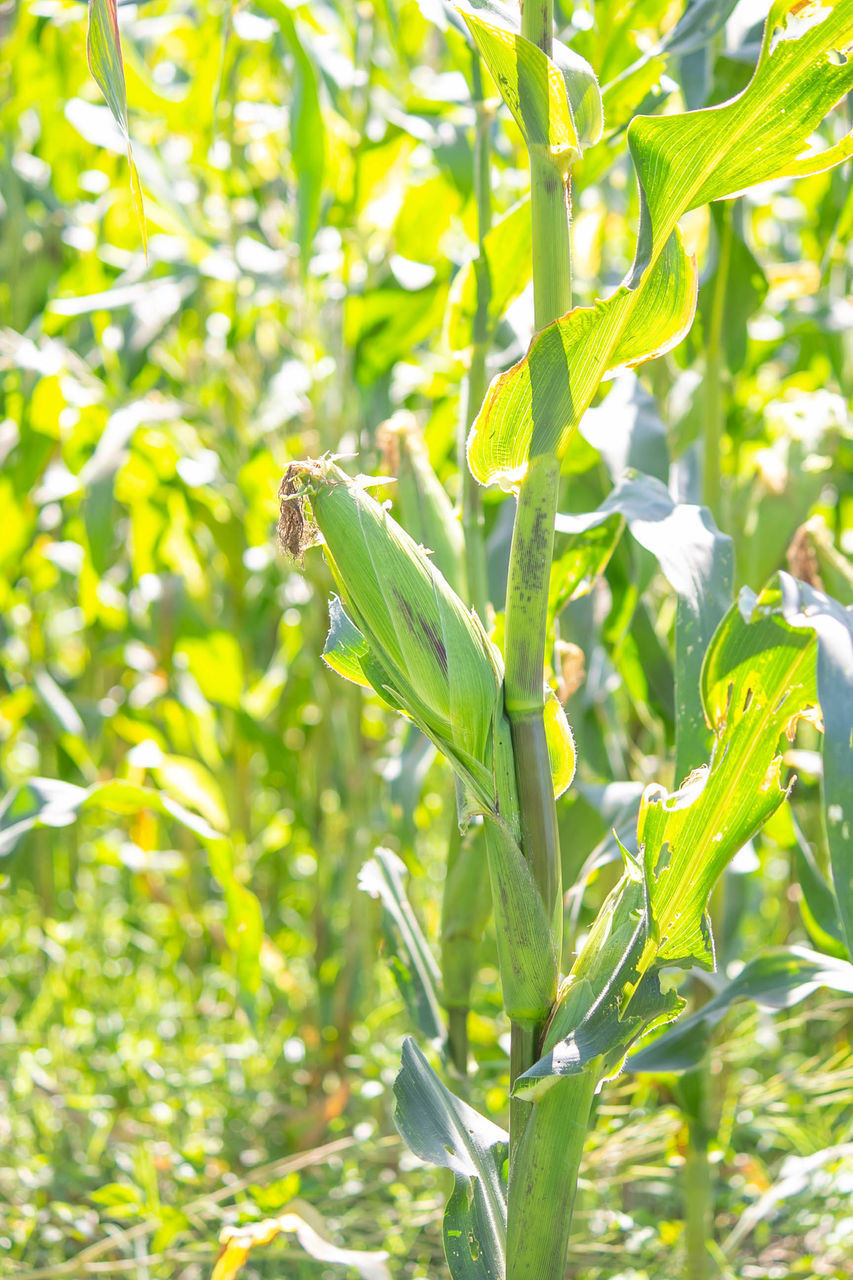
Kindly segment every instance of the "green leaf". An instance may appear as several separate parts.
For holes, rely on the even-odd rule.
[[[219,832],[227,831],[230,824],[225,800],[220,787],[209,771],[198,761],[190,757],[164,755],[153,772],[161,788],[180,803],[196,810]]]
[[[389,849],[377,847],[372,858],[365,863],[359,875],[358,884],[360,889],[381,901],[387,954],[394,977],[415,1025],[430,1040],[443,1041],[445,1032],[438,993],[440,977],[438,966],[407,896],[405,886],[406,869],[404,863]]]
[[[491,0],[458,0],[454,7],[462,17],[493,76],[527,139],[524,125],[516,113],[515,103],[520,100],[518,109],[523,116],[530,105],[525,101],[526,95],[538,96],[544,108],[546,68],[550,74],[549,59],[543,62],[530,52],[537,48],[521,36],[521,16],[518,8]],[[601,96],[596,76],[588,62],[559,40],[553,39],[550,64],[558,68],[563,78],[573,131],[579,140],[581,149],[592,145],[600,139],[603,128],[603,112]],[[506,82],[495,71],[483,46],[484,40],[490,43],[491,56],[504,66],[509,58],[499,45],[492,49],[490,37],[477,34],[477,27],[489,26],[509,37],[509,47],[517,52],[518,63],[524,62],[526,70],[517,64],[515,77],[510,76]]]
[[[125,139],[130,173],[131,190],[145,252],[147,259],[147,236],[145,216],[138,176],[132,153],[129,130],[124,72],[115,0],[88,0],[88,20],[87,51],[89,67],[93,77],[104,95],[111,112]]]
[[[546,686],[544,714],[545,728],[550,760],[555,799],[560,797],[570,786],[575,774],[576,756],[574,738],[563,708],[555,692]]]
[[[419,1158],[454,1172],[454,1189],[446,1207],[444,1219],[444,1247],[453,1280],[494,1280],[505,1275],[506,1223],[506,1194],[502,1172],[508,1153],[508,1134],[452,1094],[437,1077],[411,1038],[403,1043],[402,1066],[393,1087],[396,1099],[395,1125],[406,1143]]]
[[[639,289],[629,290],[624,284],[609,298],[590,307],[577,307],[535,336],[525,358],[493,381],[468,439],[468,462],[473,475],[483,484],[498,483],[507,490],[517,487],[526,472],[529,457],[546,454],[562,456],[606,373],[632,366],[665,352],[681,341],[691,325],[695,309],[697,280],[695,261],[685,252],[680,234],[676,231]]]
[[[664,484],[655,478],[629,472],[595,512],[578,516],[556,516],[556,531],[577,537],[622,515],[636,541],[657,558],[660,568],[678,597],[676,620],[676,726],[677,746],[676,777],[682,779],[707,758],[708,729],[697,693],[704,656],[713,633],[731,604],[733,581],[733,556],[731,539],[717,529],[708,508],[674,502]]]
[[[364,637],[347,615],[338,596],[332,595],[329,600],[329,616],[330,624],[322,656],[328,666],[345,679],[364,688],[374,688],[365,671],[365,664],[369,662],[370,649]]]
[[[771,951],[747,963],[738,975],[696,1012],[665,1032],[649,1046],[629,1059],[630,1070],[641,1072],[684,1072],[699,1065],[708,1047],[713,1030],[734,1004],[747,999],[762,1008],[776,1011],[792,1007],[822,987],[853,995],[853,965],[844,960],[834,959],[798,946]]]
[[[557,549],[551,568],[548,611],[550,619],[554,619],[567,604],[588,594],[607,566],[624,528],[624,521],[619,514],[614,513],[598,522],[570,533],[557,529],[563,534],[554,541]]]
[[[744,91],[725,104],[679,115],[635,117],[628,129],[628,142],[641,186],[641,223],[631,284],[634,288],[669,239],[678,218],[689,210],[721,198],[734,196],[759,182],[822,172],[853,154],[853,133],[824,151],[804,151],[812,134],[827,114],[853,87],[853,61],[844,52],[853,40],[853,0],[775,0],[767,18],[760,56],[754,75]]]
[[[794,835],[794,852],[797,880],[802,891],[802,897],[799,904],[804,923],[813,942],[825,954],[845,960],[849,954],[844,944],[838,904],[832,883],[828,880],[819,866],[810,846],[791,812],[791,819]]]
[[[632,372],[618,378],[602,403],[586,412],[580,424],[580,432],[586,442],[598,451],[603,459],[613,482],[618,483],[629,468],[656,478],[664,484],[668,484],[670,463],[666,431],[654,399]]]
[[[853,774],[853,607],[846,608],[812,587],[780,572],[777,587],[764,592],[758,601],[756,608],[780,613],[791,626],[810,629],[817,638],[817,691],[823,719],[823,810],[834,887],[848,953],[853,955],[853,790],[850,785]]]
[[[320,105],[315,59],[310,56],[301,40],[289,6],[282,0],[258,0],[258,7],[278,22],[282,37],[294,58],[294,72],[289,91],[289,130],[290,154],[297,180],[297,221],[296,238],[300,248],[302,267],[305,272],[311,255],[313,240],[319,225],[326,156],[326,138],[325,123]]]
[[[521,131],[529,152],[547,160],[566,178],[573,161],[581,155],[583,147],[567,92],[568,85],[562,69],[534,44],[519,34],[488,22],[477,15],[463,11],[463,16],[483,59]],[[583,60],[571,56],[566,70],[587,67]],[[590,127],[587,107],[583,118],[588,131]],[[587,102],[588,88],[581,96],[581,105]]]
[[[638,841],[643,850],[658,963],[713,968],[713,945],[706,908],[710,891],[729,860],[759,829],[787,795],[781,783],[780,737],[793,734],[797,721],[804,715],[814,716],[817,706],[814,641],[767,609],[771,595],[764,593],[755,601],[746,596],[732,608],[712,640],[703,669],[703,700],[706,714],[716,736],[711,766],[695,772],[678,792],[669,795],[663,788],[649,788],[644,796],[638,822]]]

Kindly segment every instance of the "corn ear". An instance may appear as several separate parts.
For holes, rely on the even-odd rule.
[[[327,559],[349,618],[363,638],[373,662],[363,672],[381,695],[400,707],[455,761],[477,777],[481,799],[492,804],[491,763],[493,723],[501,705],[502,679],[500,659],[476,616],[471,614],[427,555],[360,483],[350,478],[329,458],[291,465],[282,484],[280,533],[285,549],[297,555],[316,538],[314,528],[306,520],[301,499],[308,497],[315,526],[322,535]]]

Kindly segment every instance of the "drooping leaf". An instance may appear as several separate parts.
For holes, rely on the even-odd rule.
[[[713,633],[731,603],[733,580],[733,557],[731,539],[717,529],[707,508],[674,502],[664,484],[654,478],[629,472],[595,512],[578,516],[557,515],[556,532],[576,536],[611,521],[616,514],[624,517],[634,538],[657,558],[660,568],[678,596],[676,619],[676,711],[677,745],[676,776],[681,779],[706,759],[708,733],[698,691],[703,659]]]
[[[556,617],[567,604],[588,594],[606,567],[624,528],[624,520],[615,512],[601,521],[571,533],[564,532],[556,541],[556,553],[551,567],[548,614],[550,619]]]
[[[638,839],[643,852],[659,962],[713,968],[713,946],[706,909],[709,892],[729,860],[751,838],[785,798],[779,742],[783,734],[792,735],[801,716],[815,717],[818,699],[815,672],[816,646],[811,638],[765,608],[766,592],[751,607],[748,599],[733,607],[715,634],[703,667],[703,702],[716,739],[710,766],[691,775],[681,789],[670,796],[660,787],[646,790],[638,822]]]
[[[823,152],[800,155],[815,127],[853,85],[853,62],[844,51],[853,38],[853,0],[835,0],[825,5],[794,0],[777,0],[768,18],[760,60],[753,79],[742,94],[722,106],[684,114],[634,117],[627,135],[641,185],[641,218],[635,262],[626,283],[606,300],[590,308],[576,308],[537,334],[525,358],[494,381],[468,439],[468,461],[477,480],[513,488],[524,477],[529,457],[545,454],[561,456],[605,374],[669,350],[684,336],[693,320],[696,295],[695,267],[682,249],[675,224],[683,213],[706,202],[737,194],[764,179],[819,173],[853,155],[853,134]]]
[[[628,129],[628,142],[641,186],[641,223],[631,283],[634,287],[665,244],[683,212],[717,199],[733,196],[762,181],[819,173],[853,155],[853,133],[823,152],[805,150],[812,134],[827,114],[853,87],[853,63],[845,51],[853,40],[853,2],[849,0],[776,0],[767,18],[760,56],[754,75],[744,91],[726,104],[678,115],[635,117]]]
[[[643,362],[670,349],[684,337],[692,322],[696,302],[697,279],[695,262],[685,251],[679,232],[675,232],[640,288],[632,290],[623,285],[606,300],[589,307],[579,307],[535,335],[525,358],[493,381],[468,439],[468,463],[479,483],[515,487],[526,473],[528,458],[544,454],[562,455],[605,374]]]
[[[115,0],[89,0],[88,13],[87,55],[91,73],[102,92],[126,143],[132,196],[139,224],[144,249],[147,259],[147,234],[145,216],[139,180],[132,153],[129,129],[124,71]]]
[[[810,629],[817,638],[817,692],[823,719],[823,810],[834,887],[848,953],[853,954],[853,775],[853,607],[846,607],[812,587],[780,572],[777,586],[759,597],[756,608],[779,614],[793,627]]]
[[[726,983],[714,997],[693,1014],[666,1031],[649,1046],[629,1059],[630,1070],[642,1072],[683,1072],[698,1066],[706,1052],[713,1030],[734,1003],[747,1000],[767,1009],[779,1010],[791,1007],[822,987],[853,995],[853,965],[844,960],[834,959],[800,947],[790,947],[769,952],[747,963],[736,978]]]
[[[817,717],[816,641],[784,617],[778,606],[778,591],[772,587],[756,598],[747,592],[718,627],[706,656],[703,671],[703,704],[716,739],[710,765],[695,771],[675,794],[653,786],[644,793],[637,826],[640,861],[623,848],[625,874],[605,902],[555,1004],[542,1058],[516,1081],[515,1093],[540,1098],[560,1077],[593,1071],[600,1077],[617,1072],[631,1044],[641,1035],[673,1019],[682,1004],[674,992],[661,989],[658,970],[669,966],[713,968],[713,942],[707,912],[708,895],[728,862],[781,803],[786,793],[781,784],[780,738],[793,733],[799,719]]]
[[[656,478],[664,484],[668,483],[670,460],[665,427],[659,415],[655,400],[644,388],[635,374],[626,373],[615,380],[611,390],[601,404],[587,411],[580,424],[580,434],[603,458],[613,483],[618,483],[626,470],[631,469]]]
[[[444,1219],[444,1248],[453,1280],[498,1280],[505,1275],[506,1223],[506,1193],[502,1172],[508,1153],[508,1134],[452,1094],[437,1077],[411,1038],[404,1040],[402,1066],[393,1087],[396,1099],[395,1123],[405,1142],[417,1156],[435,1165],[453,1170],[455,1187],[446,1207]]]
[[[382,903],[388,959],[398,987],[415,1024],[424,1036],[433,1041],[442,1041],[445,1033],[438,992],[440,977],[438,966],[407,896],[404,880],[406,873],[405,863],[390,850],[380,846],[375,849],[373,857],[365,863],[359,875],[359,888]]]

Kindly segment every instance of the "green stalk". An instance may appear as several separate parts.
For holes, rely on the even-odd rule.
[[[507,587],[505,696],[516,764],[522,847],[552,926],[558,961],[561,948],[562,894],[559,840],[543,715],[543,678],[547,621],[547,605],[560,470],[556,457],[532,457],[519,491]],[[571,269],[568,179],[544,157],[531,156],[531,209],[535,324],[540,329],[571,308]],[[522,34],[550,55],[552,48],[553,0],[525,0],[522,10]],[[537,1036],[529,1043],[513,1028],[516,1044],[512,1053],[513,1077],[533,1063],[538,1051]]]
[[[476,309],[472,326],[472,351],[464,398],[464,411],[460,419],[458,447],[461,482],[461,511],[464,536],[468,602],[485,623],[488,595],[484,539],[484,521],[480,488],[467,466],[466,451],[467,436],[488,388],[486,365],[489,343],[489,306],[491,295],[491,279],[483,241],[491,225],[490,145],[489,136],[491,117],[484,100],[480,58],[476,50],[472,50],[472,99],[476,113],[476,129],[474,149],[474,184],[477,207],[478,257],[474,264],[476,291]]]
[[[703,481],[703,503],[712,511],[718,524],[723,528],[721,469],[721,451],[723,431],[723,403],[721,382],[724,370],[722,350],[722,334],[727,284],[730,264],[733,232],[731,208],[727,207],[723,216],[717,270],[706,344],[705,375],[705,427]]]
[[[562,1280],[565,1274],[567,1252],[579,1171],[596,1083],[594,1071],[557,1080],[535,1105],[510,1165],[507,1253],[507,1280]]]
[[[709,1064],[706,1057],[697,1067],[680,1078],[677,1093],[687,1127],[687,1148],[684,1173],[685,1242],[686,1246],[685,1280],[709,1280],[711,1258],[708,1247],[713,1217],[713,1199],[712,1172],[708,1157],[708,1102]]]

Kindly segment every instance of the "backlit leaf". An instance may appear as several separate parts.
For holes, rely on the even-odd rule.
[[[605,375],[662,354],[681,341],[691,325],[696,304],[697,282],[695,262],[685,251],[679,232],[675,232],[640,289],[630,290],[624,285],[606,300],[576,308],[535,336],[525,358],[493,381],[468,439],[468,462],[473,475],[483,484],[498,483],[505,488],[514,488],[526,473],[528,458],[543,454],[562,456]]]
[[[103,93],[126,142],[132,195],[147,258],[147,235],[144,209],[137,171],[133,158],[130,139],[123,63],[115,0],[89,0],[88,10],[89,16],[87,49],[90,72]]]
[[[846,51],[853,41],[853,0],[776,0],[767,17],[759,62],[747,89],[725,104],[679,115],[635,117],[628,129],[628,142],[642,189],[642,212],[637,254],[630,283],[637,285],[643,272],[662,249],[682,213],[711,201],[739,194],[751,186],[768,180],[822,172],[853,154],[853,133],[824,151],[806,150],[811,136],[828,112],[853,88],[853,63]]]

